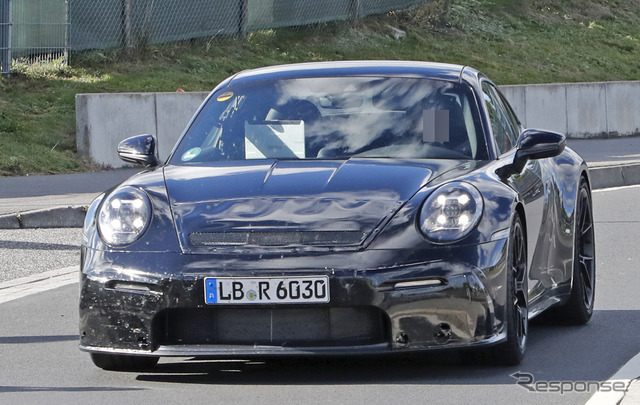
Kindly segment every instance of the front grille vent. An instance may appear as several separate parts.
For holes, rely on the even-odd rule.
[[[153,319],[155,345],[216,344],[252,345],[270,345],[294,347],[324,345],[331,346],[347,346],[377,344],[387,342],[388,322],[382,311],[374,307],[320,307],[314,308],[211,308],[188,309],[176,308],[163,310]]]
[[[231,232],[194,232],[189,235],[190,243],[194,246],[263,246],[272,247],[295,246],[358,246],[363,240],[366,233],[359,231],[297,231],[285,232],[281,231],[269,232],[260,231],[256,232],[243,232],[233,231]]]

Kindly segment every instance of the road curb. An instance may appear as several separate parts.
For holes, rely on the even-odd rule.
[[[617,165],[590,167],[589,171],[592,189],[598,189],[633,185],[640,184],[640,163],[636,163],[632,164]]]
[[[637,404],[640,397],[640,385],[639,381],[640,369],[640,353],[632,358],[625,364],[611,377],[601,386],[605,389],[598,390],[584,405],[626,405]],[[611,389],[614,383],[625,387],[624,391]]]
[[[0,215],[0,229],[21,229],[44,228],[74,228],[83,227],[84,219],[87,210],[87,206],[68,206],[66,207],[58,207],[47,209],[28,211],[5,215]]]

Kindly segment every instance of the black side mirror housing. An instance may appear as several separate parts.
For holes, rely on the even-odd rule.
[[[566,139],[565,135],[556,132],[532,129],[526,129],[519,136],[515,160],[527,160],[548,158],[557,156],[562,153],[566,145]]]
[[[513,163],[502,168],[499,174],[502,177],[507,177],[511,175],[521,173],[526,164],[530,160],[541,159],[554,157],[559,155],[563,152],[566,145],[566,138],[563,134],[551,131],[532,129],[526,129],[520,135],[518,141]]]
[[[144,134],[128,138],[120,142],[117,148],[117,152],[121,160],[129,163],[133,163],[142,165],[145,167],[153,167],[158,165],[159,161],[157,154],[157,142],[155,136],[148,134]]]

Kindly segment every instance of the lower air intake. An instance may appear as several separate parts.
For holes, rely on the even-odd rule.
[[[228,309],[224,308],[180,309],[169,309],[162,312],[154,318],[154,339],[157,345],[215,344],[288,346],[289,347],[312,346],[349,346],[374,344],[388,342],[386,335],[386,318],[380,310],[374,307],[351,307],[345,308],[335,307],[333,308],[277,308],[273,309],[255,308]]]

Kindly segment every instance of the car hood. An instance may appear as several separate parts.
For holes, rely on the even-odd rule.
[[[166,186],[183,253],[194,253],[249,246],[276,247],[332,247],[357,248],[374,236],[408,199],[435,177],[460,165],[460,161],[441,160],[427,162],[361,159],[351,159],[344,161],[265,161],[221,162],[211,166],[167,166],[164,170]]]

